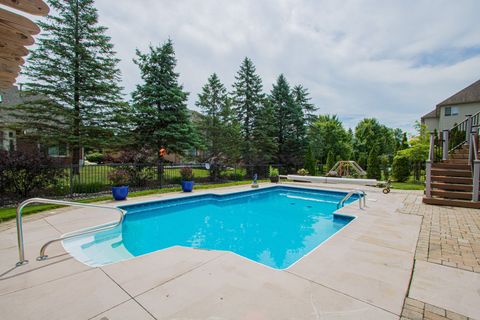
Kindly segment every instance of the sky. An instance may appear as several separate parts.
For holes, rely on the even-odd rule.
[[[480,78],[480,0],[465,1],[397,1],[389,0],[367,1],[269,0],[176,0],[145,0],[141,1],[121,0],[97,0],[96,5],[99,11],[99,22],[106,27],[121,61],[119,66],[122,72],[124,90],[127,98],[141,81],[138,68],[132,61],[136,49],[145,52],[149,45],[162,45],[169,37],[173,40],[178,62],[177,70],[180,74],[180,82],[189,93],[189,108],[195,109],[195,99],[211,73],[216,72],[230,91],[242,59],[247,56],[252,59],[263,82],[265,92],[269,92],[278,75],[283,73],[291,85],[301,84],[309,90],[312,100],[322,114],[337,114],[347,127],[354,127],[363,117],[374,117],[389,126],[411,131],[415,121],[434,108],[437,104]]]

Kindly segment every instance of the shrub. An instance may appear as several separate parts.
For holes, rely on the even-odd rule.
[[[410,162],[408,158],[406,156],[402,155],[398,155],[394,157],[393,162],[392,169],[392,173],[395,179],[400,182],[404,182],[409,179],[410,173]]]
[[[297,172],[298,175],[305,176],[309,174],[309,173],[306,169],[302,168],[301,170],[300,168]]]
[[[0,150],[0,178],[3,182],[5,189],[11,189],[17,194],[24,198],[28,197],[31,192],[35,190],[41,190],[54,185],[66,174],[63,168],[55,164],[53,160],[49,157],[37,150],[28,152],[15,151],[11,152]]]
[[[180,174],[183,181],[192,181],[194,177],[192,168],[190,167],[182,167],[180,170]]]
[[[309,172],[311,175],[315,176],[317,171],[316,164],[311,146],[308,146],[308,147],[305,158],[305,167]]]
[[[277,168],[275,168],[271,166],[269,166],[269,177],[278,177],[279,175],[279,169]]]
[[[110,171],[108,174],[108,178],[113,186],[116,187],[120,186],[124,186],[128,184],[130,175],[128,171],[124,169],[117,169]]]
[[[86,159],[87,161],[99,164],[99,163],[103,163],[104,159],[104,155],[102,153],[96,152],[95,153],[91,153],[86,156]]]

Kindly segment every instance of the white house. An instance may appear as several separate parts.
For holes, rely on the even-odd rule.
[[[467,115],[474,115],[480,111],[480,80],[479,80],[436,105],[436,108],[430,112],[424,115],[421,119],[421,123],[426,125],[429,131],[434,131],[435,129],[439,132],[447,129],[451,129],[455,124],[459,124],[465,119]]]

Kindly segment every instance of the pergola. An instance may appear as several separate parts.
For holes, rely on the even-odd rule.
[[[34,44],[34,40],[33,36],[40,32],[40,28],[33,22],[29,19],[12,11],[7,10],[0,6],[0,89],[10,88],[15,83],[20,71],[20,68],[25,62],[23,57],[28,54],[27,46]],[[41,0],[0,0],[0,4],[13,8],[19,11],[38,16],[46,16],[49,12],[49,6]]]

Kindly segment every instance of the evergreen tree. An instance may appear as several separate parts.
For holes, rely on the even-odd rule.
[[[306,170],[311,174],[309,175],[315,176],[317,173],[317,169],[316,162],[314,158],[313,152],[311,146],[309,145],[306,152],[305,158],[305,162],[304,166]]]
[[[257,119],[258,116],[265,103],[265,98],[262,92],[263,88],[262,81],[259,75],[256,74],[256,69],[252,61],[246,57],[243,61],[235,78],[236,80],[233,86],[233,105],[240,124],[243,142],[241,146],[241,152],[244,162],[248,165],[253,164],[255,142],[254,135],[255,128],[261,120]]]
[[[335,164],[335,156],[333,152],[331,151],[329,151],[327,156],[326,165],[327,169],[327,173],[332,169]]]
[[[380,179],[381,177],[381,173],[380,160],[377,146],[374,146],[371,150],[369,154],[367,168],[367,177],[371,179]]]
[[[25,84],[25,92],[33,97],[29,101],[11,113],[18,120],[20,124],[28,129],[45,143],[68,144],[74,164],[79,164],[81,148],[100,147],[111,144],[112,137],[122,125],[118,125],[126,105],[121,101],[120,72],[117,66],[118,62],[109,37],[105,34],[107,29],[98,24],[98,14],[93,0],[74,0],[68,1],[48,0],[52,12],[45,21],[38,22],[43,31],[42,35],[37,40],[37,46],[31,53],[24,71],[29,80]]]
[[[288,166],[295,165],[303,162],[303,156],[305,153],[305,134],[304,115],[301,105],[297,104],[293,99],[289,84],[283,74],[278,77],[276,84],[274,84],[270,96],[270,100],[275,111],[277,134],[276,136],[278,144],[277,161],[282,164]]]
[[[409,148],[409,146],[407,134],[405,131],[402,136],[402,140],[401,142],[400,149],[398,150],[403,150]]]
[[[276,124],[275,113],[273,106],[269,100],[264,100],[263,104],[259,106],[255,119],[252,137],[253,141],[252,156],[253,163],[260,165],[270,164],[274,161],[278,148],[278,144],[275,137],[277,131],[275,125]]]
[[[183,90],[183,86],[178,83],[179,74],[175,72],[176,60],[172,41],[168,39],[162,46],[156,47],[150,46],[148,53],[136,52],[137,58],[133,61],[139,66],[143,83],[138,86],[132,95],[133,99],[136,140],[137,144],[156,150],[166,148],[168,152],[174,152],[182,155],[188,150],[198,145],[198,138],[191,123],[187,103],[188,93]]]
[[[239,146],[241,142],[240,127],[231,107],[231,102],[226,89],[215,73],[209,77],[207,82],[202,89],[202,93],[198,95],[198,100],[195,105],[202,111],[203,117],[200,124],[200,130],[202,131],[203,139],[207,148],[207,156],[210,162],[225,163],[236,163],[240,156],[240,151]]]
[[[308,90],[301,85],[296,85],[292,90],[292,94],[294,101],[303,111],[305,123],[306,127],[307,126],[314,122],[316,118],[314,112],[318,110],[318,109],[314,104],[310,103],[311,98],[309,96]]]

